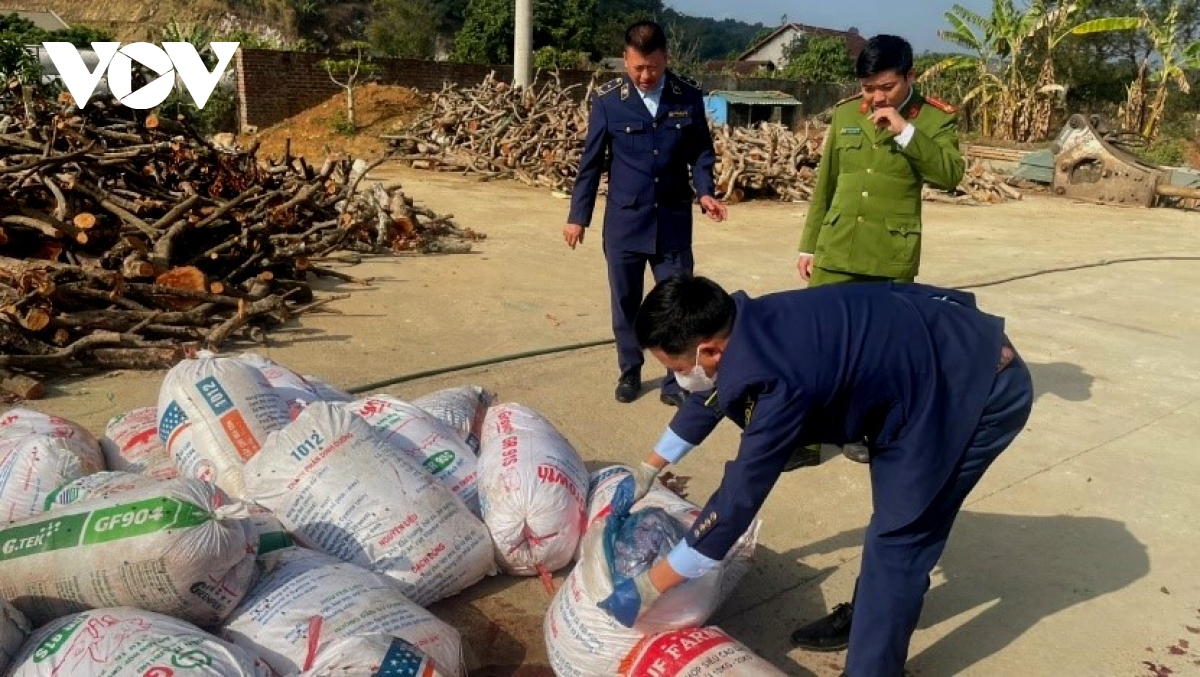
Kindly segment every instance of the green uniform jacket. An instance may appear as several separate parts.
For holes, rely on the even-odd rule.
[[[947,190],[955,188],[964,176],[964,163],[957,141],[957,117],[953,108],[939,101],[925,98],[914,91],[910,100],[899,111],[915,128],[907,147],[901,148],[890,130],[876,128],[871,122],[869,108],[859,95],[843,101],[835,108],[819,167],[817,180],[799,250],[815,255],[815,265],[825,270],[896,279],[915,278],[919,267],[921,244],[922,184],[926,182]]]

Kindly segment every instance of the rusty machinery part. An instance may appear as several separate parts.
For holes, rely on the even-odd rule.
[[[1126,151],[1108,143],[1085,116],[1077,114],[1071,117],[1052,145],[1055,161],[1052,184],[1055,195],[1096,203],[1151,207],[1155,204],[1157,187],[1163,173],[1155,166],[1145,163]]]

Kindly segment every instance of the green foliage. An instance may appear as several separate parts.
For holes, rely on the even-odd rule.
[[[385,56],[418,59],[434,57],[436,34],[440,23],[431,0],[374,0],[372,8],[372,21],[366,30],[373,51]]]
[[[547,46],[537,50],[533,54],[533,65],[535,69],[548,71],[557,70],[586,69],[590,64],[589,56],[584,52],[577,50],[561,50],[552,46]]]
[[[829,36],[805,36],[796,38],[784,51],[786,65],[779,74],[782,77],[810,83],[830,83],[839,84],[849,82],[855,79],[855,70],[845,40]]]
[[[330,127],[336,133],[345,136],[352,136],[356,133],[357,129],[356,125],[350,121],[344,112],[339,110],[335,112],[330,122]]]
[[[463,27],[456,39],[454,53],[455,60],[470,63],[503,64],[512,62],[512,45],[515,26],[515,8],[512,0],[470,0],[465,12]]]
[[[281,49],[285,46],[277,39],[268,38],[256,33],[246,30],[237,30],[218,37],[216,40],[230,42],[238,42],[240,48],[251,49]]]
[[[90,48],[92,42],[109,42],[117,40],[110,31],[79,25],[75,25],[66,30],[51,32],[51,39],[57,41],[68,42],[78,47]]]
[[[37,59],[27,47],[49,39],[49,33],[37,28],[33,23],[23,19],[14,13],[0,17],[0,86],[6,80],[14,78],[23,83],[35,83],[40,79],[41,69]]]
[[[202,134],[207,135],[223,132],[236,132],[238,128],[237,94],[229,89],[218,86],[212,93],[203,109],[197,108],[191,96],[179,89],[172,92],[165,101],[156,108],[156,114],[172,119],[182,114],[191,126]]]

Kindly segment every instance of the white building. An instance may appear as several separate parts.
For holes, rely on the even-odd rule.
[[[816,27],[798,23],[789,23],[780,27],[738,57],[738,61],[770,62],[776,70],[786,66],[786,50],[797,38],[808,37],[837,37],[845,40],[851,59],[856,59],[867,42],[854,27],[845,31]]]

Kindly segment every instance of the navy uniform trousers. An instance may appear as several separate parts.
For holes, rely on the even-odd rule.
[[[955,472],[927,509],[912,523],[890,533],[880,533],[874,516],[867,530],[859,579],[857,583],[845,674],[851,677],[898,677],[902,675],[911,637],[916,628],[930,581],[929,576],[942,554],[955,520],[966,498],[992,463],[1010,444],[1026,423],[1033,404],[1033,385],[1028,368],[1018,355],[997,375],[978,426]],[[888,478],[872,468],[872,483],[887,482]]]
[[[658,283],[680,272],[692,273],[694,264],[693,255],[690,248],[663,254],[650,255],[638,252],[624,251],[616,247],[611,247],[606,240],[605,249],[611,302],[612,326],[617,346],[618,364],[622,373],[640,369],[645,360],[643,350],[639,347],[634,330],[634,321],[644,296],[645,267],[650,266],[654,281]],[[683,392],[668,369],[662,388],[664,395]]]

